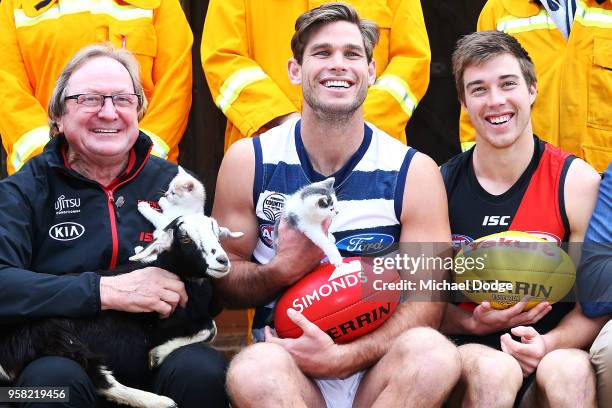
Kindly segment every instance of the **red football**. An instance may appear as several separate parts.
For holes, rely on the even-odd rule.
[[[274,319],[276,332],[279,337],[298,338],[303,331],[289,319],[286,312],[289,307],[301,313],[325,332],[337,343],[347,343],[378,328],[394,311],[399,301],[400,291],[384,289],[382,283],[398,282],[400,278],[396,271],[385,268],[382,273],[374,273],[371,259],[353,257],[344,259],[344,263],[339,269],[328,263],[321,265],[290,287],[277,302]]]

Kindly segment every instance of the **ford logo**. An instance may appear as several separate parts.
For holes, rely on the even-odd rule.
[[[344,238],[336,243],[336,246],[341,250],[356,254],[374,254],[383,251],[391,246],[395,241],[393,236],[387,234],[373,233],[369,233],[365,234],[360,234]]]
[[[76,239],[82,236],[85,232],[84,226],[74,222],[64,222],[52,226],[49,230],[49,236],[55,240],[64,241],[68,241]]]

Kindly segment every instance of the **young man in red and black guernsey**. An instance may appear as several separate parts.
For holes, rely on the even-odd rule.
[[[530,232],[557,242],[582,241],[597,195],[599,176],[588,164],[540,140],[532,131],[530,112],[538,91],[533,65],[527,53],[514,38],[502,32],[488,31],[471,34],[461,39],[453,56],[453,66],[460,102],[469,114],[476,131],[476,146],[452,159],[442,167],[449,203],[449,215],[454,241],[468,242],[490,234],[511,230]],[[450,304],[440,328],[457,342],[462,360],[462,378],[453,395],[453,403],[462,402],[464,406],[502,407],[520,403],[525,406],[595,406],[595,377],[586,352],[581,350],[591,344],[603,322],[589,319],[582,314],[579,304],[543,302],[528,311],[524,311],[525,300],[506,310],[494,310],[487,301],[470,309]]]

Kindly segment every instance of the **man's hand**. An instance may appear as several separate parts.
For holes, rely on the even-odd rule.
[[[533,327],[519,326],[510,330],[513,335],[521,338],[521,342],[514,341],[508,332],[500,337],[502,350],[506,353],[514,357],[519,363],[525,378],[536,370],[541,360],[547,354],[547,347],[543,336],[538,333]]]
[[[324,256],[323,251],[301,232],[291,227],[282,219],[277,230],[278,235],[277,252],[274,258],[270,261],[269,265],[274,268],[277,278],[283,281],[285,286],[289,286],[317,267]]]
[[[475,308],[472,315],[473,325],[473,334],[484,335],[523,325],[533,325],[553,309],[549,302],[541,302],[530,310],[525,312],[523,310],[527,304],[529,299],[525,298],[510,308],[502,310],[497,310],[492,308],[489,302],[482,302],[479,306]]]
[[[304,316],[293,309],[287,309],[287,315],[296,325],[302,329],[303,333],[299,338],[295,339],[288,338],[284,339],[274,336],[269,326],[265,328],[265,334],[266,342],[274,343],[279,345],[289,352],[300,369],[305,374],[310,377],[317,378],[332,378],[345,376],[351,373],[341,373],[337,372],[339,359],[341,358],[341,346],[335,344],[331,338],[317,326],[311,322]]]
[[[147,267],[125,274],[100,278],[100,295],[102,310],[110,309],[128,312],[158,312],[162,318],[167,318],[179,304],[185,308],[187,301],[187,294],[183,282],[174,274],[156,267]]]

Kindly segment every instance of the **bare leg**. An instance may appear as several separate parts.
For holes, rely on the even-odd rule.
[[[301,407],[308,408],[325,407],[325,402],[317,386],[299,370],[289,353],[279,346],[271,343],[259,343],[248,347],[236,356],[230,365],[227,376],[227,388],[232,402],[232,406],[240,408],[249,407],[264,407],[268,408]]]
[[[596,407],[596,397],[595,393],[596,383],[594,371],[590,363],[588,354],[584,351],[577,349],[558,349],[549,353],[541,360],[536,373],[536,380],[538,399],[544,406],[559,408],[590,407]]]
[[[461,379],[451,397],[450,406],[477,407],[512,407],[523,380],[522,372],[519,364],[513,357],[501,351],[479,344],[466,344],[458,348],[461,358],[462,368]]]
[[[388,353],[366,374],[360,385],[354,403],[354,407],[432,407],[441,406],[459,378],[460,374],[460,359],[456,347],[441,334],[435,330],[423,327],[409,330],[405,332],[395,340]]]

